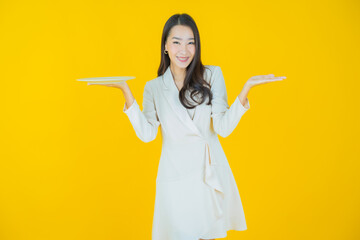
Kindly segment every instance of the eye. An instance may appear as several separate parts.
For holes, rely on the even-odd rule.
[[[176,41],[177,42],[172,42],[175,43],[180,43]]]
[[[194,42],[190,42],[190,44],[194,44]]]

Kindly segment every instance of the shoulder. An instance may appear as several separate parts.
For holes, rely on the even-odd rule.
[[[153,86],[159,84],[160,84],[160,83],[162,80],[162,76],[159,76],[146,82],[146,85]]]
[[[204,65],[205,68],[204,73],[204,77],[206,81],[210,83],[210,85],[212,85],[219,74],[222,74],[220,66],[214,65]]]
[[[217,68],[219,68],[219,66],[215,65],[204,65],[205,69],[205,70],[210,71],[212,71],[216,69]]]
[[[215,65],[204,65],[205,70],[204,71],[205,74],[211,74],[208,76],[212,76],[210,75],[212,74],[219,68],[220,68],[219,66]]]
[[[160,87],[161,87],[162,81],[162,76],[159,76],[155,78],[150,80],[145,83],[144,91],[148,91],[153,92]]]

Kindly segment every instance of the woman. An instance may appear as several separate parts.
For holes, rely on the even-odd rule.
[[[152,240],[192,240],[222,238],[227,237],[227,230],[247,230],[245,216],[236,183],[224,152],[220,144],[217,134],[226,137],[234,130],[243,115],[250,107],[247,95],[252,87],[261,84],[284,79],[286,77],[275,77],[271,74],[251,77],[245,84],[241,92],[229,108],[224,79],[220,67],[212,65],[202,65],[200,55],[200,41],[198,29],[193,19],[188,14],[176,14],[169,18],[164,27],[161,45],[161,62],[158,71],[158,77],[146,83],[143,98],[143,111],[141,111],[126,82],[106,85],[112,87],[120,88],[124,94],[125,102],[123,110],[128,117],[137,135],[142,141],[147,142],[154,140],[160,125],[163,142],[156,183],[155,209],[153,218],[152,235]]]

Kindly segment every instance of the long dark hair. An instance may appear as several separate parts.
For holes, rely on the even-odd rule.
[[[187,26],[191,28],[193,32],[195,40],[195,54],[192,61],[189,65],[186,70],[186,74],[183,87],[179,92],[179,99],[182,105],[186,108],[192,109],[197,106],[191,104],[186,97],[186,92],[190,91],[189,95],[194,102],[201,105],[205,100],[207,96],[208,98],[207,105],[211,104],[212,97],[212,93],[210,89],[210,84],[204,80],[204,74],[205,68],[201,61],[201,57],[200,38],[199,34],[198,29],[195,22],[192,17],[185,13],[182,14],[175,14],[168,19],[164,26],[162,35],[161,44],[161,60],[160,65],[158,71],[158,76],[163,75],[170,64],[170,59],[168,55],[164,53],[165,47],[165,43],[172,27],[179,25]],[[198,96],[201,101],[198,101],[193,97]]]

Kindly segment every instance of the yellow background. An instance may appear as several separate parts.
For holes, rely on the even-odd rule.
[[[137,138],[128,118],[123,111],[124,99],[119,89],[102,86],[90,86],[75,80],[79,78],[109,76],[137,76],[128,82],[136,99],[141,103],[145,82],[155,78],[160,60],[160,40],[165,21],[174,13],[188,13],[195,19],[200,32],[203,64],[221,66],[225,78],[230,104],[234,101],[248,78],[255,75],[272,73],[278,76],[287,76],[286,80],[253,87],[248,96],[251,108],[243,117],[234,132],[227,138],[220,138],[240,191],[248,227],[246,231],[229,231],[227,239],[293,239],[360,239],[359,108],[360,5],[358,1],[194,1],[26,1],[2,0],[0,4],[1,133],[0,170],[0,240],[150,239],[155,195],[155,182],[161,147],[161,134],[154,142],[144,143]]]

